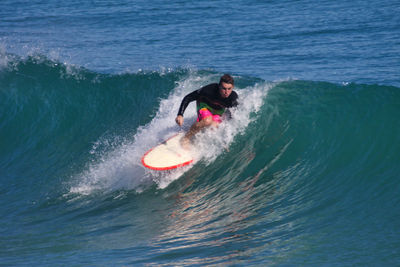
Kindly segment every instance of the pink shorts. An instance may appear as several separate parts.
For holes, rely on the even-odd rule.
[[[220,123],[222,122],[221,117],[220,115],[215,115],[212,113],[206,108],[203,108],[198,111],[198,116],[197,121],[199,121],[207,117],[212,116],[212,120],[216,122]]]

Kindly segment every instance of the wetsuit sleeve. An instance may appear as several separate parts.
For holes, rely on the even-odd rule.
[[[234,107],[238,106],[239,102],[238,104],[238,98],[237,98],[235,99],[234,99],[232,103],[232,107]]]
[[[232,100],[230,107],[234,107],[238,106],[239,102],[238,104],[238,96],[236,92],[232,92],[232,96],[233,95],[231,102]]]
[[[235,107],[239,105],[237,104],[239,104],[237,100],[238,100],[238,97],[236,93],[235,94],[233,101],[232,99],[231,107]],[[225,110],[225,115],[224,113],[225,117],[229,120],[232,119],[232,115],[230,110],[229,108]]]
[[[199,95],[199,90],[196,90],[189,94],[184,97],[182,101],[178,112],[178,117],[180,114],[182,117],[185,111],[185,110],[189,104],[189,103],[198,99]]]

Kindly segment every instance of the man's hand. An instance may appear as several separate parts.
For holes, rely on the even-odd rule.
[[[178,125],[181,126],[183,125],[184,120],[183,116],[179,115],[178,115],[175,120]]]

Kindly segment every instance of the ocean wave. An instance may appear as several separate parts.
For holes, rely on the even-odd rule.
[[[394,163],[397,151],[399,125],[396,119],[398,114],[399,88],[379,85],[345,84],[341,85],[324,82],[293,80],[269,82],[253,77],[235,76],[237,88],[242,104],[234,111],[232,120],[213,131],[205,131],[197,136],[195,142],[198,155],[196,164],[168,174],[146,170],[140,163],[140,158],[146,150],[180,130],[174,123],[174,117],[183,96],[207,83],[216,81],[221,74],[210,71],[183,69],[152,72],[127,73],[115,75],[95,73],[85,69],[69,66],[41,57],[31,57],[23,60],[13,59],[8,62],[8,67],[1,70],[1,131],[2,147],[0,157],[2,169],[7,173],[17,172],[26,160],[35,158],[36,170],[49,163],[47,179],[57,175],[69,181],[69,192],[87,194],[94,191],[136,190],[140,192],[153,183],[164,189],[177,179],[195,171],[199,180],[212,170],[234,173],[239,181],[254,177],[261,181],[275,175],[288,173],[292,176],[314,179],[320,174],[329,181],[338,174],[342,177],[359,177],[360,173],[375,173],[373,166],[386,166],[392,175],[397,169]],[[184,130],[195,120],[194,108],[190,107],[187,112]],[[294,169],[302,172],[294,174]]]

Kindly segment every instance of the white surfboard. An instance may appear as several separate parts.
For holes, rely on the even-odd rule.
[[[142,158],[142,163],[144,166],[153,170],[168,170],[177,168],[188,165],[193,162],[193,158],[190,151],[183,149],[180,144],[180,140],[184,135],[184,133],[178,133],[165,141],[146,152]]]

